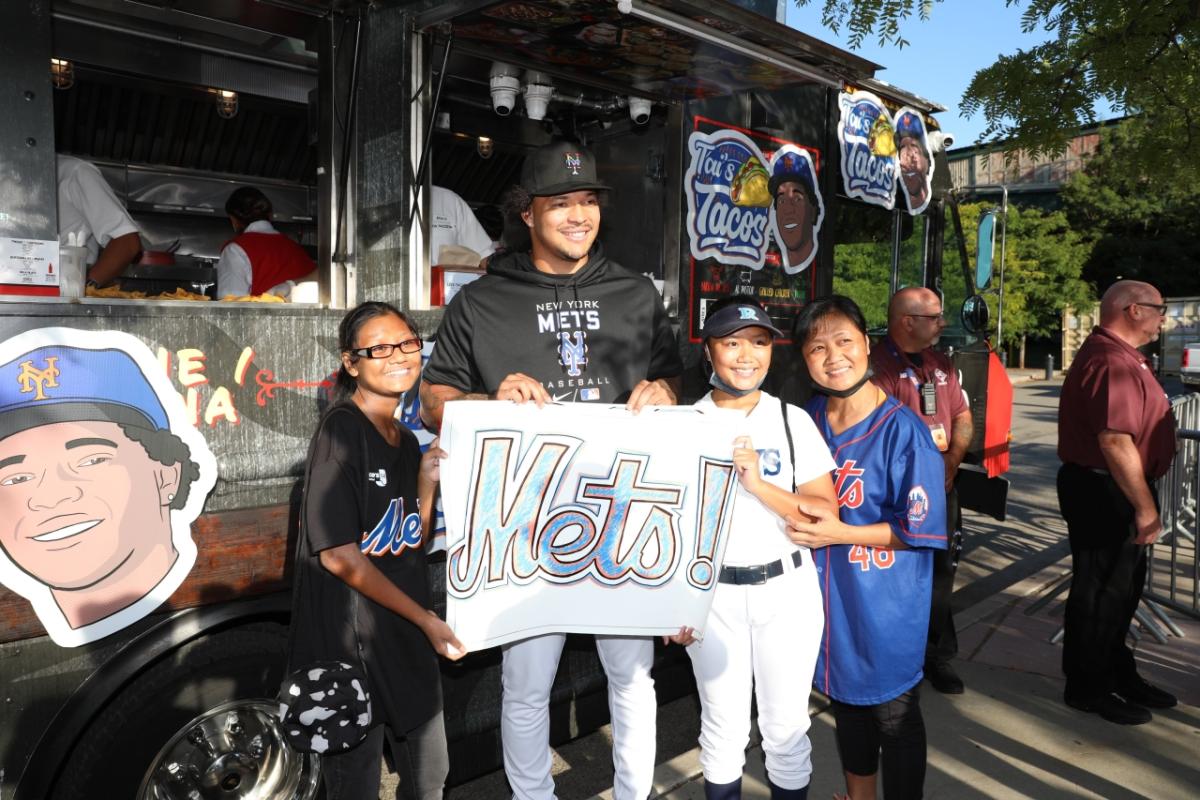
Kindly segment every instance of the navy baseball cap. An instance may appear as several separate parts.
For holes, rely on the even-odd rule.
[[[749,327],[761,327],[770,331],[775,337],[783,337],[782,333],[773,323],[765,311],[756,305],[736,303],[725,306],[707,317],[701,331],[701,337],[705,339],[727,336],[739,330]]]
[[[772,174],[769,180],[769,191],[773,200],[777,195],[780,187],[784,182],[794,182],[801,183],[808,187],[812,196],[817,193],[815,176],[813,176],[811,162],[794,152],[789,152],[777,159],[772,165]]]
[[[521,186],[533,196],[550,196],[585,190],[609,190],[608,186],[598,181],[594,156],[578,144],[567,142],[556,142],[536,149],[527,156],[522,167]]]
[[[895,127],[895,136],[897,143],[903,138],[910,137],[918,140],[924,145],[927,132],[923,121],[918,115],[912,112],[905,112],[896,120]]]
[[[169,429],[169,420],[160,400],[137,364],[127,352],[114,349],[91,349],[57,345],[34,348],[0,366],[0,439],[30,428],[59,422],[78,421],[104,421],[133,425],[152,430]]]

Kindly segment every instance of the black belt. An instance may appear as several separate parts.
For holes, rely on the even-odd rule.
[[[726,584],[743,585],[756,585],[765,583],[769,579],[782,575],[784,571],[783,559],[779,559],[766,564],[750,566],[722,566],[717,582]],[[791,560],[794,566],[798,568],[802,565],[801,551],[797,550],[791,554]]]

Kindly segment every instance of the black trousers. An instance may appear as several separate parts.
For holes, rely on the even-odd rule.
[[[1065,463],[1059,470],[1057,484],[1061,512],[1068,527],[1073,573],[1065,612],[1063,662],[1067,694],[1083,701],[1117,690],[1137,675],[1133,653],[1125,641],[1143,591],[1147,565],[1147,547],[1135,544],[1134,509],[1111,477],[1075,465]]]
[[[449,767],[448,751],[443,716],[440,712],[427,722],[403,736],[396,736],[387,725],[376,725],[359,746],[342,754],[322,757],[322,776],[327,800],[379,800],[383,747],[386,740],[393,762],[400,779],[395,796],[399,800],[437,800],[441,798]]]
[[[836,724],[835,734],[840,760],[845,771],[858,776],[875,775],[882,761],[883,800],[919,800],[923,795],[923,786],[926,769],[926,731],[919,703],[920,683],[900,696],[874,706],[854,706],[834,700],[831,704]]]
[[[958,651],[958,642],[952,614],[951,599],[954,588],[955,575],[962,547],[961,536],[961,513],[956,489],[952,487],[946,496],[947,550],[933,550],[933,570],[930,613],[925,661],[927,665],[946,662],[955,657]]]

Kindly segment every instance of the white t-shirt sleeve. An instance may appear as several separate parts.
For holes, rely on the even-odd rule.
[[[230,243],[223,250],[216,266],[217,274],[217,297],[249,295],[252,279],[252,268],[251,263],[243,248],[235,243]]]
[[[73,174],[73,184],[68,189],[68,197],[84,218],[92,235],[101,247],[105,247],[113,239],[139,230],[108,184],[94,166],[84,163]]]
[[[824,474],[830,474],[836,467],[827,445],[809,414],[802,409],[788,404],[788,418],[795,450],[794,473],[797,487]]]

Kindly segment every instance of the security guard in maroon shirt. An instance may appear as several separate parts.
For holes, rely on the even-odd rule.
[[[888,337],[871,351],[875,384],[916,412],[929,428],[931,436],[945,460],[946,485],[947,550],[935,550],[930,616],[924,668],[925,675],[939,692],[961,694],[965,686],[950,663],[958,648],[951,607],[954,578],[961,546],[961,517],[954,480],[973,435],[972,416],[955,368],[946,355],[933,349],[945,325],[941,297],[927,288],[912,287],[897,291],[889,305]]]
[[[1057,481],[1060,508],[1068,527],[1073,571],[1064,624],[1063,669],[1066,677],[1065,704],[1119,724],[1141,724],[1151,720],[1150,708],[1173,708],[1177,698],[1141,679],[1125,639],[1143,591],[1147,562],[1146,547],[1163,533],[1153,481],[1167,473],[1175,453],[1175,423],[1170,404],[1145,357],[1137,349],[1158,339],[1167,309],[1158,290],[1146,282],[1120,281],[1108,289],[1101,300],[1100,325],[1091,332],[1071,365],[1060,397],[1058,453],[1063,463]]]

